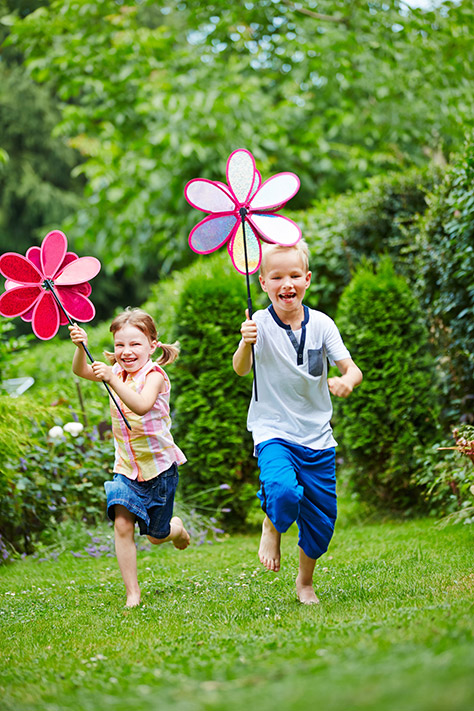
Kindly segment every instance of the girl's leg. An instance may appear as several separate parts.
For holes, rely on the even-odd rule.
[[[134,607],[140,603],[140,590],[137,577],[137,553],[134,538],[135,516],[122,505],[115,504],[115,548],[119,566],[126,589],[127,597],[126,607]]]
[[[157,545],[170,541],[172,541],[174,546],[178,549],[183,550],[190,544],[190,537],[184,526],[183,521],[177,516],[171,517],[170,526],[170,533],[166,538],[158,539],[151,536],[147,536],[151,543]]]
[[[313,584],[313,576],[316,560],[308,557],[304,552],[300,546],[299,549],[299,571],[296,580],[297,595],[300,602],[304,604],[316,604],[320,602],[314,591]]]

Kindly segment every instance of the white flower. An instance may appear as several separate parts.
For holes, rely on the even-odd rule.
[[[51,439],[57,439],[63,436],[63,431],[62,427],[58,425],[59,426],[54,426],[49,430],[48,435]]]
[[[83,425],[81,423],[77,422],[69,422],[64,425],[64,431],[68,432],[71,436],[76,437],[81,433],[83,429]]]

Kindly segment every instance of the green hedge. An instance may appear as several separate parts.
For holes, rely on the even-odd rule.
[[[182,468],[181,487],[186,503],[204,512],[216,511],[226,529],[242,526],[252,508],[257,507],[258,472],[251,437],[246,428],[246,419],[252,384],[252,377],[243,378],[237,377],[232,368],[232,356],[240,340],[240,325],[245,317],[246,299],[245,278],[234,271],[227,254],[215,258],[205,257],[187,271],[180,289],[180,298],[176,315],[175,333],[182,344],[182,353],[172,373],[172,396],[174,436],[190,461]]]
[[[375,272],[372,266],[362,265],[341,297],[336,321],[342,335],[354,359],[363,371],[364,381],[347,400],[335,399],[338,440],[351,473],[354,487],[367,501],[389,508],[409,510],[418,504],[420,491],[412,483],[413,473],[417,466],[415,451],[418,446],[428,446],[436,437],[438,412],[435,374],[428,342],[428,331],[423,312],[406,281],[395,274],[390,258],[384,258]]]
[[[444,408],[443,419],[447,426],[460,422],[474,422],[474,136],[467,142],[464,152],[428,197],[429,208],[421,224],[419,243],[418,275],[416,286],[430,323],[432,336],[437,353],[438,364],[443,377],[440,393]]]

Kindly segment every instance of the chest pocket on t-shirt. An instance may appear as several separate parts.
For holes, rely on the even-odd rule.
[[[322,375],[323,371],[323,349],[322,348],[318,349],[308,349],[308,372],[313,376],[318,377]]]

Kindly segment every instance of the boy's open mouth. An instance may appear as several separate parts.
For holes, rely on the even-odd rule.
[[[279,298],[285,301],[290,301],[294,299],[296,295],[294,292],[292,293],[287,293],[281,294],[280,293]]]

